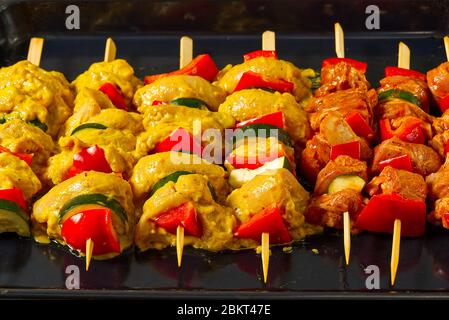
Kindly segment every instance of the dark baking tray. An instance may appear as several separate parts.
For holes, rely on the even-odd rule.
[[[226,2],[190,1],[186,3],[167,2],[77,2],[81,9],[81,31],[64,30],[64,2],[9,2],[0,5],[0,64],[8,65],[25,58],[29,36],[41,35],[46,38],[41,67],[62,71],[71,80],[93,63],[102,59],[106,36],[112,36],[118,45],[118,56],[129,61],[139,76],[178,68],[178,36],[185,34],[193,36],[195,53],[210,52],[220,66],[241,61],[242,54],[260,47],[260,32],[269,28],[277,31],[277,49],[281,57],[303,67],[319,69],[322,59],[334,55],[332,24],[338,19],[346,29],[346,56],[369,62],[368,77],[375,87],[386,65],[396,65],[397,43],[404,40],[412,50],[412,68],[424,71],[436,66],[445,59],[441,38],[447,27],[446,1],[426,2],[428,7],[416,1],[377,2],[387,13],[380,22],[385,24],[380,31],[363,31],[364,1],[352,4],[345,14],[340,8],[348,2],[336,1],[331,4],[321,1],[306,1],[301,4],[291,1],[240,1]],[[449,298],[449,231],[429,227],[423,239],[402,239],[399,269],[395,288],[389,286],[389,263],[391,247],[391,235],[363,234],[353,238],[351,262],[347,268],[344,264],[342,238],[338,233],[329,232],[296,244],[289,254],[280,248],[273,248],[268,283],[261,282],[261,259],[253,250],[216,254],[185,247],[182,269],[177,269],[175,249],[139,253],[131,252],[110,261],[93,262],[89,272],[84,272],[84,261],[54,245],[45,246],[9,235],[0,235],[0,297],[9,298],[94,298],[99,297],[122,298],[283,298]],[[65,269],[70,265],[80,266],[81,290],[67,290]],[[380,290],[368,290],[365,285],[366,275],[364,269],[369,265],[377,265],[380,270]],[[236,21],[219,21],[221,12],[235,10]],[[182,18],[199,12],[195,22]],[[171,10],[159,9],[165,4]],[[241,13],[241,8],[246,8],[246,16]],[[181,18],[181,23],[172,16]]]

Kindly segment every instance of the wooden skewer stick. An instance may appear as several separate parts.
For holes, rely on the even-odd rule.
[[[344,58],[345,56],[344,37],[344,32],[340,24],[338,22],[334,24],[335,42],[335,48],[336,54],[338,58]]]
[[[447,59],[449,62],[449,37],[447,36],[445,36],[443,40],[444,42],[445,50]]]
[[[270,248],[269,237],[269,233],[263,232],[261,238],[261,254],[263,274],[264,279],[264,283],[268,282],[267,281],[269,266]],[[262,35],[262,50],[266,50],[275,51],[276,49],[276,37],[275,32],[271,31],[265,31]]]
[[[410,50],[409,48],[405,43],[401,42],[399,43],[398,58],[398,67],[406,69],[409,69],[410,67]]]
[[[344,246],[346,265],[350,264],[349,263],[351,246],[351,236],[350,231],[351,229],[349,212],[347,210],[343,215],[343,220],[344,240]]]
[[[393,286],[395,282],[399,260],[400,250],[401,228],[401,221],[397,218],[394,223],[393,239],[392,244],[391,261],[390,265],[391,271],[391,285]]]
[[[262,233],[261,247],[262,245],[261,252],[262,263],[263,275],[264,283],[268,282],[267,281],[268,275],[269,262],[270,252],[269,237],[269,233],[263,232],[265,233]]]
[[[92,255],[94,246],[94,242],[89,238],[86,242],[86,257],[85,255],[86,263],[86,271],[88,271],[89,270],[90,262],[92,258]]]
[[[180,38],[180,52],[179,67],[182,68],[192,61],[193,57],[193,41],[190,37],[184,36]],[[184,235],[184,228],[181,224],[177,227],[176,238],[176,247],[177,255],[178,267],[181,267],[185,236]]]
[[[106,62],[110,62],[116,59],[116,52],[117,51],[115,43],[112,38],[108,38],[106,42],[104,60]]]
[[[276,38],[275,32],[271,31],[264,31],[262,35],[262,50],[264,50],[275,51],[276,41],[275,36]]]
[[[41,65],[40,64],[41,57],[43,48],[44,40],[43,38],[32,38],[30,41],[28,52],[27,60],[37,66]]]
[[[177,255],[178,267],[181,267],[182,261],[183,252],[184,244],[184,227],[180,225],[177,227],[176,236],[176,247]]]
[[[393,237],[390,266],[391,270],[391,285],[393,286],[395,282],[399,261],[400,248],[401,226],[401,222],[398,218],[394,222]],[[402,42],[399,43],[398,60],[398,67],[406,69],[410,69],[410,50],[407,45]]]
[[[193,57],[193,41],[190,37],[184,36],[180,38],[180,54],[179,67],[180,69],[186,66],[186,65],[192,61]]]
[[[346,265],[349,264],[351,244],[351,236],[350,229],[351,229],[349,212],[344,212],[343,217],[343,225],[344,247]],[[334,24],[335,42],[335,48],[336,54],[338,58],[344,58],[345,54],[344,45],[344,32],[340,24],[338,22]]]

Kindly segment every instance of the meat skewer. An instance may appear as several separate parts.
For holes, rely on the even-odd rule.
[[[180,52],[179,69],[183,68],[191,62],[193,57],[193,42],[191,38],[186,36],[182,36],[180,40]],[[176,247],[177,255],[178,267],[181,267],[182,259],[184,244],[184,228],[182,224],[178,224],[176,231]]]
[[[108,38],[106,42],[104,60],[106,62],[110,62],[116,59],[116,46],[112,38]],[[86,271],[88,271],[92,257],[94,247],[94,243],[92,239],[90,237],[86,242],[86,252],[85,256],[86,266]]]
[[[270,248],[269,233],[263,231],[261,238],[261,254],[262,264],[264,283],[268,282],[267,281],[269,264]],[[275,33],[271,31],[265,31],[262,35],[262,50],[267,51],[275,51]]]
[[[344,248],[346,265],[348,265],[350,260],[351,240],[351,231],[349,211],[345,211],[343,214],[343,226]],[[345,58],[344,41],[344,33],[341,26],[338,22],[334,24],[335,38],[335,48],[336,54],[338,58]]]

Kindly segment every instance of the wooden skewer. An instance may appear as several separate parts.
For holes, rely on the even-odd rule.
[[[391,271],[391,285],[393,286],[395,282],[397,271],[399,260],[400,250],[401,228],[401,221],[397,218],[394,223],[393,240],[392,244],[391,261],[390,265]]]
[[[271,31],[264,31],[262,35],[262,50],[276,51],[275,46],[276,42],[275,37],[276,37],[275,32]]]
[[[349,212],[344,212],[343,217],[343,225],[344,247],[346,265],[348,265],[350,258],[351,240],[351,236],[350,229],[351,229]],[[345,54],[344,45],[344,32],[340,24],[338,22],[334,24],[335,42],[335,48],[336,54],[338,58],[344,58]]]
[[[345,57],[344,38],[344,32],[340,24],[338,22],[334,24],[335,42],[335,48],[336,54],[338,58],[343,58]]]
[[[262,247],[261,252],[262,264],[264,283],[268,282],[267,281],[268,275],[269,262],[270,252],[269,237],[269,233],[262,233],[261,245]]]
[[[184,36],[180,38],[180,50],[179,67],[182,68],[192,61],[193,57],[193,41],[190,37]],[[185,236],[184,235],[184,228],[181,224],[177,227],[176,238],[176,245],[177,257],[178,267],[181,267]]]
[[[30,41],[28,52],[27,60],[37,66],[41,65],[40,64],[41,57],[43,48],[44,40],[43,38],[32,38]]]
[[[116,59],[116,47],[115,42],[111,39],[113,38],[108,38],[106,42],[104,60],[106,62],[110,62]]]
[[[410,50],[409,48],[405,43],[401,42],[399,43],[398,58],[398,67],[406,69],[409,69],[410,67]]]
[[[393,286],[395,282],[399,261],[400,248],[401,226],[401,222],[398,218],[394,222],[393,237],[390,266],[391,270],[391,285]],[[398,67],[406,69],[410,69],[410,50],[406,44],[402,42],[399,43],[398,60]]]
[[[180,225],[177,227],[176,236],[176,247],[177,255],[178,267],[181,267],[182,261],[183,252],[184,244],[184,238],[185,240],[184,233],[184,227]]]
[[[94,242],[89,238],[86,242],[86,254],[85,258],[86,262],[86,271],[90,270],[89,269],[90,263],[92,256],[94,246]]]
[[[445,36],[443,40],[444,42],[445,50],[447,59],[449,62],[449,37],[447,36]]]
[[[351,246],[351,239],[350,228],[351,230],[349,213],[347,210],[343,215],[343,220],[344,240],[344,246],[346,265],[350,264],[349,263]]]
[[[270,247],[269,237],[269,233],[263,232],[261,238],[261,254],[262,264],[264,283],[268,282],[267,281],[269,267]],[[276,36],[275,32],[271,31],[265,31],[262,35],[262,50],[266,50],[275,51],[276,49]]]
[[[186,65],[192,61],[193,57],[193,41],[190,37],[184,36],[180,38],[180,54],[179,67],[180,69],[186,66]]]

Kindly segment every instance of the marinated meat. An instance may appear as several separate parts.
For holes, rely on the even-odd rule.
[[[379,104],[377,108],[377,114],[379,118],[386,119],[397,119],[403,117],[414,117],[419,119],[427,123],[432,124],[435,118],[424,111],[420,108],[414,104],[401,99],[394,99],[383,103]]]
[[[380,93],[392,89],[396,89],[406,91],[411,93],[417,97],[420,101],[423,110],[429,110],[429,91],[426,82],[413,78],[406,76],[402,76],[398,75],[384,78],[385,79],[380,80],[381,88],[377,91]]]
[[[433,202],[437,199],[442,198],[449,197],[449,156],[445,162],[440,168],[437,172],[431,174],[426,177],[426,181],[429,189],[429,197]]]
[[[410,156],[414,171],[424,176],[437,171],[441,164],[440,156],[431,148],[425,145],[405,142],[396,137],[392,138],[384,141],[374,149],[374,157],[372,167],[372,171],[375,175],[379,173],[379,162],[405,154]]]
[[[436,100],[438,102],[443,98],[449,95],[449,62],[446,62],[433,69],[427,72],[427,80],[428,86]]]
[[[377,102],[377,96],[374,90],[365,91],[357,89],[349,89],[332,93],[323,97],[311,99],[310,103],[305,106],[305,110],[310,113],[310,121],[312,130],[317,131],[320,126],[321,121],[331,112],[339,112],[343,117],[352,111],[357,111],[366,120],[368,124],[372,124],[373,116],[373,109]]]
[[[363,91],[367,91],[370,87],[370,85],[366,78],[364,73],[356,69],[346,62],[341,62],[335,65],[330,65],[325,67],[321,69],[321,86],[314,93],[315,97],[322,97],[334,92],[349,89],[359,89]]]
[[[363,199],[360,193],[351,189],[346,189],[335,193],[313,196],[304,214],[307,222],[318,225],[341,229],[343,226],[343,213],[348,211],[350,216],[350,221],[356,221],[357,216],[363,207]]]
[[[404,170],[397,169],[387,166],[382,171],[380,175],[372,179],[367,186],[367,190],[371,197],[377,194],[390,194],[395,193],[400,195],[407,199],[416,200],[421,200],[425,201],[427,193],[427,186],[425,180],[421,175]]]
[[[302,152],[300,162],[300,167],[302,174],[304,174],[309,182],[313,183],[321,169],[329,162],[330,149],[331,147],[326,140],[322,134],[315,134],[306,144],[306,148]]]
[[[339,156],[334,160],[329,162],[319,173],[317,177],[317,181],[315,187],[315,194],[321,195],[322,194],[328,193],[328,189],[330,184],[337,176],[344,175],[356,175],[360,177],[366,181],[368,180],[367,170],[367,166],[365,162],[347,156]]]
[[[438,199],[435,203],[435,207],[433,211],[429,214],[428,219],[429,222],[435,225],[442,226],[447,229],[449,229],[449,197],[445,197],[445,198]]]
[[[449,131],[444,131],[444,132],[437,134],[429,141],[429,145],[435,150],[438,152],[441,157],[445,157],[446,151],[446,146],[449,140]]]

